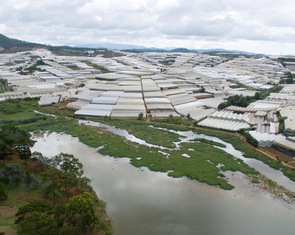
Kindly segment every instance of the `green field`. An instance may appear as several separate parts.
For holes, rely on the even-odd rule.
[[[39,105],[38,107],[37,99],[32,99],[29,98],[25,99],[20,99],[8,100],[0,102],[0,124],[2,125],[6,124],[13,125],[19,125],[48,119],[49,117],[34,112],[34,110],[40,110]]]

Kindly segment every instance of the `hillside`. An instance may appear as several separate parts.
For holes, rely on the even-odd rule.
[[[72,154],[61,153],[50,159],[37,152],[31,152],[29,148],[35,142],[30,139],[29,133],[13,126],[6,126],[1,126],[0,133],[0,172],[0,234],[28,234],[33,235],[48,234],[74,235],[83,234],[108,235],[112,234],[111,222],[106,213],[106,203],[100,200],[90,185],[90,179],[84,176],[83,165]]]
[[[41,44],[33,43],[11,38],[5,36],[1,34],[0,35],[0,48],[3,50],[0,50],[2,52],[6,52],[6,53],[29,50],[36,48],[45,48],[46,46]]]
[[[114,53],[104,48],[89,48],[81,47],[59,46],[54,46],[35,43],[10,38],[1,34],[0,35],[0,53],[12,53],[24,51],[29,51],[31,50],[43,48],[48,50],[57,55],[64,56],[94,56],[98,54],[101,54],[106,57],[120,56],[120,54],[118,53]],[[95,52],[92,54],[88,54],[89,50],[93,50]]]

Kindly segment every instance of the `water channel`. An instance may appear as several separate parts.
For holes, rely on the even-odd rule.
[[[53,156],[63,152],[72,154],[80,160],[84,166],[85,175],[92,180],[92,185],[99,197],[106,201],[108,205],[108,214],[112,217],[114,230],[116,235],[177,235],[181,234],[192,235],[201,234],[215,235],[257,234],[261,235],[294,234],[295,228],[295,206],[273,198],[267,193],[252,186],[240,173],[228,174],[230,181],[236,188],[231,191],[226,191],[190,180],[184,178],[178,179],[171,178],[163,173],[152,172],[144,168],[138,169],[129,164],[129,159],[118,159],[100,155],[96,150],[81,143],[77,139],[65,134],[52,133],[44,137],[36,137],[36,143],[31,151],[38,151],[47,156]]]

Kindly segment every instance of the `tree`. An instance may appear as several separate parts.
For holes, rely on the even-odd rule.
[[[225,108],[230,106],[231,104],[228,102],[222,102],[224,103],[220,103],[218,106],[218,110],[221,110]]]
[[[58,226],[56,221],[49,215],[45,213],[39,212],[33,212],[29,214],[19,223],[18,229],[18,233],[24,235],[45,235],[43,234],[50,235],[56,235]]]
[[[31,155],[30,146],[28,145],[18,145],[14,147],[14,151],[15,149],[19,154],[20,158],[25,160],[25,163],[27,159],[31,157]]]
[[[61,179],[62,185],[61,192],[66,196],[67,200],[68,200],[71,196],[76,195],[79,193],[81,193],[81,191],[79,191],[79,186],[81,185],[80,181],[81,179],[76,177],[72,172],[68,172],[63,174]]]
[[[76,178],[81,178],[81,177],[84,173],[82,162],[81,164],[78,159],[73,156],[74,155],[63,153],[60,154],[56,156],[59,158],[60,166],[60,168],[63,172],[68,173],[73,173]]]
[[[43,192],[45,197],[50,198],[53,202],[53,203],[57,202],[55,201],[62,196],[62,174],[63,174],[60,170],[53,168],[44,173],[43,176],[43,182],[44,180],[43,188]]]
[[[26,185],[27,188],[37,188],[39,185],[40,184],[38,180],[33,173],[28,172],[26,171],[24,175],[24,181]]]
[[[54,214],[54,218],[57,223],[58,229],[58,234],[61,234],[61,229],[63,226],[65,222],[66,216],[66,210],[64,205],[60,205],[62,206],[56,206],[55,209]]]
[[[7,165],[1,170],[0,175],[0,180],[1,180],[7,183],[14,185],[20,181],[22,179],[23,175],[21,168],[19,164],[8,164],[10,165]]]
[[[33,171],[41,171],[45,170],[48,166],[47,167],[48,163],[44,160],[46,158],[40,153],[35,151],[35,152],[32,153],[31,158],[32,160],[30,165],[30,169]]]
[[[66,207],[67,221],[69,225],[74,226],[79,230],[83,232],[87,232],[92,231],[96,224],[98,224],[98,219],[96,213],[93,199],[92,195],[88,192],[84,192],[83,194],[72,197],[66,205]]]
[[[254,97],[257,101],[258,100],[262,99],[262,96],[260,92],[256,92]]]
[[[140,113],[139,114],[137,119],[139,120],[143,120],[143,113],[142,112]]]
[[[49,198],[51,198],[54,203],[56,202],[58,198],[65,196],[67,199],[72,196],[85,191],[85,190],[81,189],[81,186],[85,186],[83,184],[83,178],[78,178],[78,177],[83,171],[81,172],[79,168],[78,170],[74,167],[72,168],[72,166],[67,160],[65,165],[62,164],[61,166],[66,172],[56,169],[53,168],[43,175],[45,184],[44,185],[43,189],[44,191],[44,195]],[[73,161],[79,165],[76,161],[77,159]],[[69,169],[74,169],[71,171]],[[71,160],[73,160],[72,157]]]
[[[186,116],[188,120],[192,120],[190,113],[189,112]]]
[[[6,143],[1,139],[0,140],[0,160],[1,160],[3,161],[3,165],[5,165],[5,161],[8,155],[8,147]]]
[[[6,192],[3,184],[0,184],[0,201],[5,201],[6,200],[8,196],[7,197],[7,192]]]
[[[32,146],[34,142],[30,139],[30,135],[28,132],[21,130],[18,128],[14,126],[13,126],[5,125],[7,126],[3,126],[1,131],[0,132],[0,139],[1,139],[11,148],[12,148],[19,145],[21,146],[24,145]]]
[[[28,227],[30,226],[32,228],[35,226],[43,226],[43,223],[48,223],[47,228],[46,227],[42,230],[43,234],[53,234],[60,234],[61,229],[64,224],[65,218],[65,207],[61,205],[62,206],[54,206],[50,205],[47,201],[35,200],[23,206],[21,206],[16,214],[16,218],[15,223],[19,225],[19,232],[24,233],[29,233]],[[37,218],[34,216],[40,216],[42,219]],[[37,234],[42,234],[38,232]],[[34,219],[35,221],[31,221]]]
[[[36,201],[33,201],[20,207],[19,207],[18,211],[15,216],[16,216],[16,218],[15,223],[18,224],[22,222],[28,214],[32,213],[33,212],[49,213],[53,211],[53,207],[46,201],[38,200],[34,200]]]

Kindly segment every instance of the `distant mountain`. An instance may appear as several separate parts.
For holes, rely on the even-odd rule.
[[[74,45],[74,47],[85,48],[106,48],[112,50],[128,50],[133,49],[138,50],[147,49],[146,47],[133,45],[129,44],[125,44],[109,43],[95,43],[91,44],[82,44]]]
[[[105,43],[89,44],[82,44],[74,46],[52,46],[24,41],[10,38],[0,34],[0,52],[13,53],[13,52],[30,50],[40,48],[45,48],[51,51],[56,54],[63,55],[85,55],[85,52],[90,49],[99,49],[119,50],[129,52],[139,53],[146,52],[162,52],[185,53],[194,53],[215,54],[219,54],[236,55],[237,56],[241,54],[251,56],[262,56],[257,54],[243,51],[230,50],[220,49],[198,49],[176,48],[165,48],[167,49],[140,46],[128,44]]]

